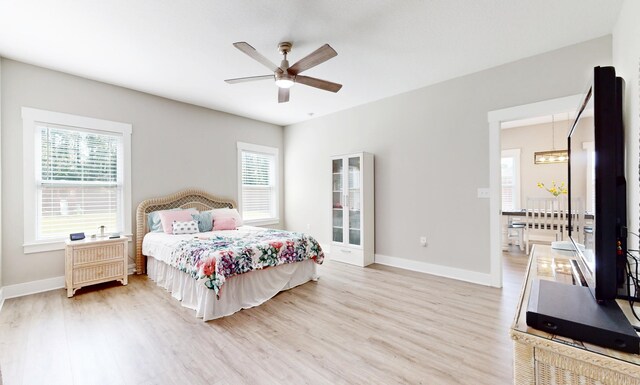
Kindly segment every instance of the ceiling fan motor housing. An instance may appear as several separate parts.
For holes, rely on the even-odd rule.
[[[280,42],[278,46],[278,49],[280,53],[286,56],[291,50],[292,46],[292,43],[290,42]]]

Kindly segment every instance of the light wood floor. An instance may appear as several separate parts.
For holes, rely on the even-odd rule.
[[[0,364],[5,385],[24,384],[405,384],[512,384],[512,344],[508,334],[526,263],[526,256],[515,253],[504,257],[504,289],[497,289],[376,265],[364,269],[328,261],[321,269],[322,279],[280,294],[265,304],[219,320],[204,322],[144,276],[130,276],[129,285],[109,284],[84,289],[68,300],[63,289],[6,301],[0,315]]]

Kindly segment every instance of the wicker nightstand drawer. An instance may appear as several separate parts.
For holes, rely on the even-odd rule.
[[[73,262],[74,266],[84,264],[107,261],[113,259],[122,259],[124,255],[124,244],[107,244],[102,246],[92,247],[85,247],[74,249],[73,254]]]
[[[74,285],[79,284],[100,280],[121,278],[124,273],[124,264],[122,260],[118,262],[108,263],[86,267],[76,268],[73,271],[73,281]]]
[[[122,237],[114,239],[89,239],[78,241],[67,241],[65,252],[65,284],[67,291],[67,296],[72,297],[77,289],[85,286],[115,280],[119,280],[123,285],[127,285],[128,281],[127,273],[128,251],[128,238]]]

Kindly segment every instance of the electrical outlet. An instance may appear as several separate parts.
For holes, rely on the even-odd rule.
[[[310,230],[311,228],[311,224],[307,224],[306,228],[307,226],[307,230]]]
[[[427,245],[427,240],[426,236],[422,236],[421,238],[420,236],[420,244],[422,247],[426,247]]]
[[[490,192],[489,188],[478,188],[477,191],[477,197],[480,198],[490,198]]]

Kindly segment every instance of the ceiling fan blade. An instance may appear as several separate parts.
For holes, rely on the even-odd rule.
[[[226,79],[225,82],[232,84],[261,80],[265,80],[269,79],[274,80],[274,75],[263,75],[259,76],[255,76],[238,78],[229,79]]]
[[[232,44],[241,51],[255,60],[259,62],[274,72],[282,72],[282,70],[268,59],[262,55],[256,50],[252,46],[245,42],[237,42]]]
[[[338,55],[337,53],[330,45],[326,44],[319,48],[315,51],[303,58],[291,66],[288,70],[289,74],[295,75],[309,69],[322,63]]]
[[[278,103],[284,103],[289,101],[290,91],[290,89],[288,88],[278,88]]]
[[[338,92],[342,88],[342,84],[335,83],[328,81],[316,78],[300,75],[295,76],[295,82],[298,83],[328,91],[333,92]]]

